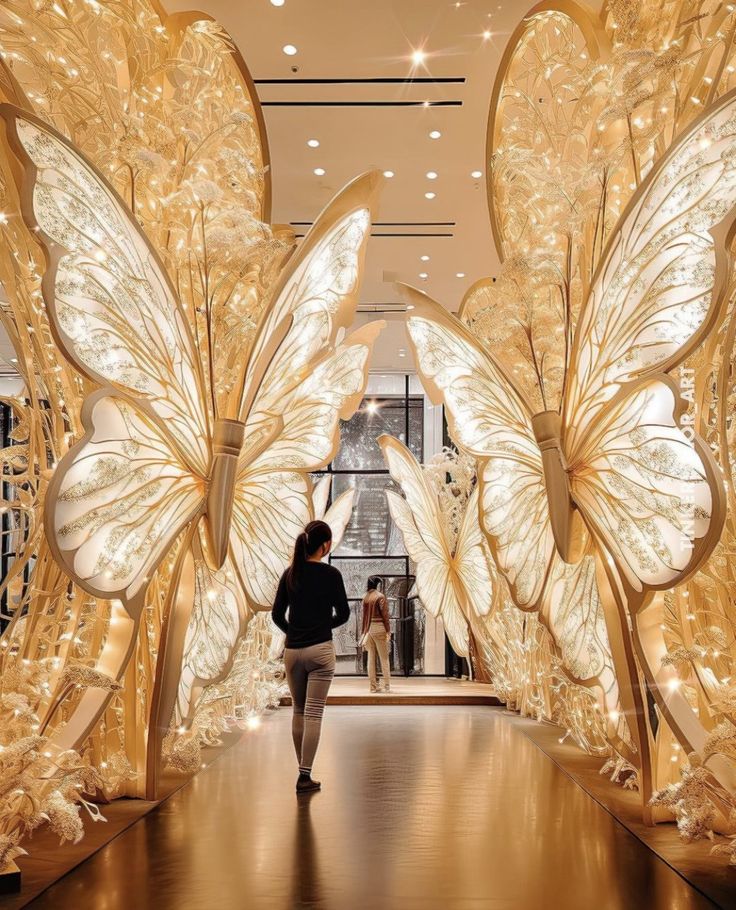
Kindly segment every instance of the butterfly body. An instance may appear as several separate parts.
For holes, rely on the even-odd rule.
[[[245,436],[245,424],[241,421],[223,418],[215,421],[212,446],[213,452],[212,465],[207,496],[207,527],[210,552],[213,568],[218,569],[222,567],[227,556],[235,492],[238,474],[238,466]]]
[[[581,518],[575,507],[571,494],[569,470],[562,444],[562,426],[561,415],[556,411],[546,410],[531,416],[531,426],[541,454],[544,481],[546,489],[550,521],[557,549],[562,559],[568,564],[577,563],[582,556],[585,544],[585,536]]]

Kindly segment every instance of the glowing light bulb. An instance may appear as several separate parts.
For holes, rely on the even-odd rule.
[[[424,62],[426,58],[426,54],[424,50],[420,48],[413,50],[411,55],[412,63],[416,66],[420,65]]]
[[[434,130],[430,131],[429,136],[431,139],[436,140],[440,138],[442,134],[439,130]]]
[[[433,192],[427,192],[424,194],[426,199],[431,200],[435,198],[436,194]]]
[[[318,148],[320,145],[320,141],[314,138],[311,138],[306,141],[309,148]]]
[[[427,179],[431,180],[435,180],[438,176],[437,172],[432,171],[428,171],[426,174]]]
[[[387,178],[393,178],[395,173],[391,170],[386,170],[383,172],[383,176]]]
[[[482,176],[482,171],[478,170],[475,170],[471,172],[471,177],[474,179],[480,179]]]
[[[288,56],[292,56],[297,54],[297,49],[294,45],[290,44],[286,44],[282,49],[283,53]]]
[[[319,167],[314,169],[313,173],[317,176],[324,176],[326,172],[324,168]]]

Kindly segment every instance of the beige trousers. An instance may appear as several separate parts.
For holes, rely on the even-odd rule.
[[[300,772],[310,772],[320,739],[322,720],[328,692],[335,672],[336,658],[333,641],[329,641],[299,649],[286,648],[284,652],[285,670],[293,704],[292,725],[292,736]]]
[[[367,652],[367,666],[371,689],[377,688],[376,653],[380,659],[381,669],[384,687],[388,689],[390,685],[390,675],[389,644],[386,631],[383,623],[374,621],[370,625],[365,645]]]

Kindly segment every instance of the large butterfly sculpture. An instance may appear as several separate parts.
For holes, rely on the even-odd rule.
[[[373,322],[341,341],[345,328],[352,322],[378,178],[374,173],[357,179],[331,202],[281,271],[249,351],[245,352],[224,414],[217,413],[218,398],[207,379],[191,314],[177,295],[161,262],[123,201],[98,172],[65,138],[34,117],[8,105],[0,107],[10,145],[19,160],[19,185],[25,222],[35,231],[47,257],[42,290],[58,345],[81,372],[101,388],[86,399],[83,410],[84,435],[57,465],[46,502],[46,529],[54,554],[69,576],[96,597],[113,601],[113,624],[100,660],[101,669],[119,678],[133,649],[148,581],[179,542],[160,646],[151,725],[165,731],[175,706],[177,723],[189,720],[199,689],[226,674],[251,611],[268,608],[295,538],[312,515],[310,473],[332,460],[338,444],[339,419],[350,417],[362,398],[372,344],[382,324]],[[85,730],[91,729],[106,701],[92,691],[93,708],[82,713]]]
[[[722,310],[729,282],[731,244],[736,202],[736,93],[729,93],[712,106],[700,121],[685,132],[642,183],[625,210],[601,258],[575,328],[559,411],[535,413],[503,364],[483,348],[462,323],[417,290],[408,289],[410,308],[408,326],[419,372],[430,396],[445,405],[453,440],[479,460],[480,518],[498,567],[507,581],[516,604],[525,609],[539,607],[548,593],[556,556],[574,564],[592,546],[617,597],[634,615],[651,599],[651,592],[668,589],[688,578],[702,564],[718,541],[725,515],[724,481],[708,447],[694,431],[686,401],[680,396],[675,372],[710,331]],[[637,674],[623,620],[618,631],[632,681]],[[670,720],[667,703],[678,698],[677,692],[664,695],[657,699]]]
[[[417,460],[403,444],[391,436],[383,435],[378,438],[390,474],[403,491],[405,498],[390,490],[385,491],[391,516],[401,532],[406,549],[416,566],[416,585],[422,604],[432,616],[441,618],[446,633],[455,652],[462,657],[470,658],[469,631],[476,617],[486,616],[491,609],[495,578],[495,571],[478,523],[478,488],[474,489],[470,496],[455,541],[447,527],[436,494],[431,488]]]
[[[576,328],[560,412],[534,412],[501,363],[483,349],[462,323],[420,292],[410,289],[409,331],[423,382],[436,401],[445,403],[453,439],[480,460],[480,515],[498,565],[509,582],[516,602],[524,608],[539,604],[556,548],[566,562],[576,562],[590,533],[612,559],[630,593],[669,588],[683,580],[700,564],[718,539],[724,516],[723,480],[708,448],[686,422],[685,405],[672,374],[709,331],[721,307],[728,280],[727,248],[736,202],[736,101],[731,93],[710,111],[708,117],[680,139],[631,200],[602,258]]]

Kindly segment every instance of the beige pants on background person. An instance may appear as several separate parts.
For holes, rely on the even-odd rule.
[[[380,659],[382,677],[385,690],[390,690],[390,676],[389,643],[385,627],[381,621],[374,621],[370,623],[365,645],[367,652],[367,666],[371,691],[377,690],[376,657],[377,652]]]

